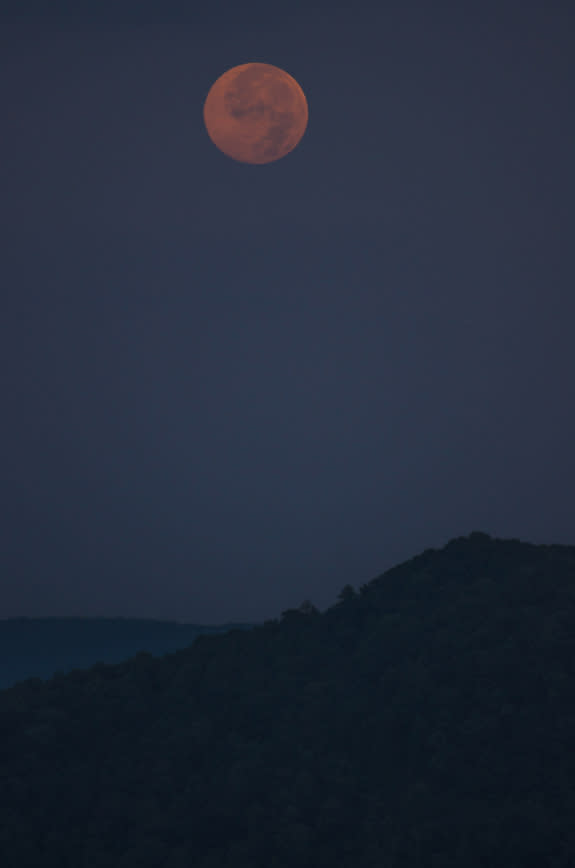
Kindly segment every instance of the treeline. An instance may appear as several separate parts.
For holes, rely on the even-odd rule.
[[[144,653],[121,665],[100,665],[45,681],[31,680],[0,693],[0,861],[16,868],[330,868],[573,868],[575,855],[575,546],[533,546],[476,532],[437,550],[430,549],[357,589],[346,585],[334,606],[321,615],[309,602],[253,629],[199,637],[191,647],[157,660]]]

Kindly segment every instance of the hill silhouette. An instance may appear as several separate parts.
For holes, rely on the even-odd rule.
[[[568,868],[575,860],[575,546],[534,545],[475,532],[413,558],[356,589],[346,585],[333,606],[321,614],[309,602],[255,628],[199,637],[190,647],[156,659],[145,653],[119,665],[102,664],[45,681],[31,680],[0,692],[0,857],[2,864],[24,868],[288,868],[384,868],[485,868]]]
[[[235,628],[247,628],[253,626],[233,623],[213,626],[149,619],[58,617],[35,618],[20,617],[0,620],[0,690],[33,676],[47,679],[59,672],[65,673],[78,668],[86,668],[99,662],[118,663],[142,651],[158,656],[189,646],[200,634],[224,632]]]

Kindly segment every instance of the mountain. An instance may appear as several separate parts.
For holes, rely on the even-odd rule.
[[[146,653],[126,662],[19,684],[0,693],[0,861],[19,868],[273,868],[421,868],[573,868],[575,854],[575,546],[529,544],[476,532],[412,558],[358,588],[346,585],[333,606],[321,614],[309,603],[251,629],[198,637],[192,645],[156,660]]]
[[[189,645],[201,634],[218,633],[237,628],[245,629],[254,625],[230,624],[215,626],[202,626],[197,624],[146,619],[65,617],[33,618],[20,617],[0,621],[0,690],[33,676],[47,679],[59,672],[68,672],[73,669],[89,667],[99,662],[116,663],[136,655],[140,651],[161,655]]]

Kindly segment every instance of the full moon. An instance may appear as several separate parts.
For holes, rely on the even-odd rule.
[[[207,131],[212,141],[220,151],[237,161],[253,164],[265,164],[282,158],[296,147],[305,132],[308,120],[308,106],[304,92],[296,80],[282,69],[266,63],[248,63],[233,67],[221,75],[210,88],[204,106],[204,120]]]

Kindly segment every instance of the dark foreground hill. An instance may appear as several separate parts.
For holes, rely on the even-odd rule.
[[[21,618],[0,620],[0,690],[31,677],[47,679],[59,672],[64,673],[77,668],[86,668],[99,662],[118,663],[143,651],[156,655],[162,655],[190,645],[200,634],[225,632],[234,628],[246,628],[254,625],[231,624],[208,626],[150,619],[54,617],[46,618]]]
[[[345,587],[335,605],[322,614],[308,605],[254,629],[198,638],[191,647],[159,659],[143,654],[128,662],[21,684],[0,693],[0,863],[16,868],[313,868],[573,868],[575,855],[575,547],[533,545],[476,534],[453,540],[442,550],[429,550],[359,588]]]

